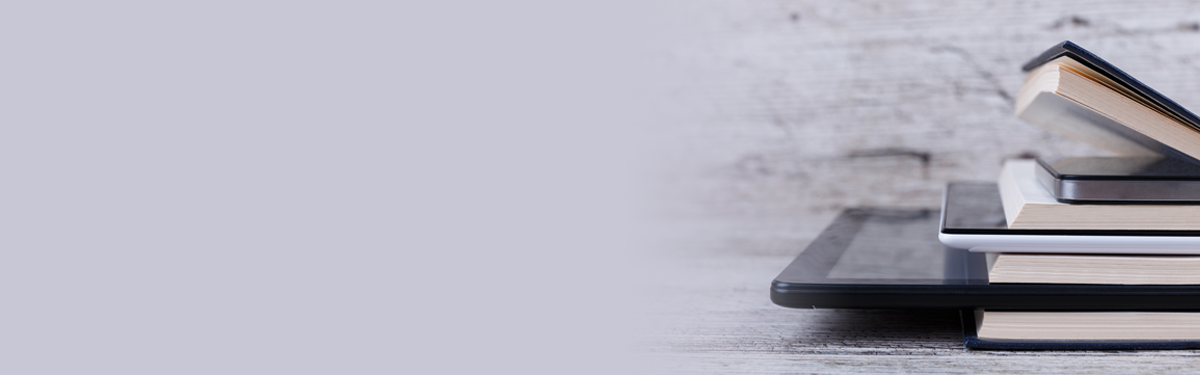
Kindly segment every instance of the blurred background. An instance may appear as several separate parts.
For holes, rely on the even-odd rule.
[[[778,1],[703,3],[693,33],[672,48],[666,64],[686,67],[689,75],[678,83],[678,93],[689,100],[691,118],[679,124],[681,144],[671,154],[678,183],[696,191],[697,210],[734,215],[828,214],[849,206],[937,207],[946,180],[994,180],[1004,158],[1054,155],[1103,155],[1102,151],[1024,123],[1013,116],[1013,99],[1023,82],[1022,64],[1057,43],[1071,39],[1186,107],[1200,106],[1200,6],[1192,1],[1136,3],[1114,1],[1054,2],[841,1],[837,2]]]

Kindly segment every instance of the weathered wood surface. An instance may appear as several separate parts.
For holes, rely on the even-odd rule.
[[[1200,4],[1193,2],[980,2],[734,1],[697,4],[691,16],[703,26],[673,48],[665,61],[685,74],[676,89],[687,117],[670,129],[679,141],[669,151],[666,189],[674,196],[665,212],[675,226],[655,262],[654,324],[642,342],[656,370],[707,373],[884,373],[907,372],[958,373],[1200,373],[1200,352],[981,352],[962,349],[958,316],[952,311],[871,311],[786,309],[770,304],[768,284],[842,208],[853,206],[936,207],[945,182],[953,180],[993,180],[1004,158],[1022,155],[1104,155],[1101,151],[1023,123],[1012,116],[1012,100],[1024,79],[1019,65],[1061,40],[1074,40],[1189,108],[1200,108]]]
[[[675,250],[660,254],[654,265],[658,287],[654,290],[652,323],[641,343],[653,372],[744,374],[797,373],[1087,373],[1200,373],[1200,351],[973,351],[962,348],[961,326],[957,311],[939,310],[918,311],[884,310],[789,309],[773,305],[768,298],[769,283],[833,216],[807,216],[685,224],[693,235],[673,241]]]

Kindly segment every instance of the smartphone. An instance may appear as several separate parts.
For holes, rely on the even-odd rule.
[[[1177,159],[1157,157],[1073,157],[1049,159],[1038,158],[1038,181],[1061,203],[1100,203],[1109,202],[1132,203],[1167,203],[1200,202],[1200,165]]]

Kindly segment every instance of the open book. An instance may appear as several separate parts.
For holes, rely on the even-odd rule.
[[[1149,156],[1160,155],[1192,161],[1200,160],[1200,118],[1096,56],[1068,41],[1049,51],[1025,66],[1028,73],[1025,84],[1016,97],[1016,116],[1026,121],[1120,155],[1137,156]]]

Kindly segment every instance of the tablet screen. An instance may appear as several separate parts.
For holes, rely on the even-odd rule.
[[[948,248],[938,241],[939,211],[930,209],[900,210],[866,209],[852,209],[844,212],[805,250],[781,277],[796,283],[909,285],[986,284],[985,262],[982,254],[969,253],[965,250]]]
[[[930,222],[930,215],[918,214],[919,215],[875,216],[866,218],[858,231],[827,275],[830,279],[922,279],[939,280],[943,278],[946,254],[938,243],[931,243],[926,236],[913,236],[909,234],[936,230],[936,222]]]

